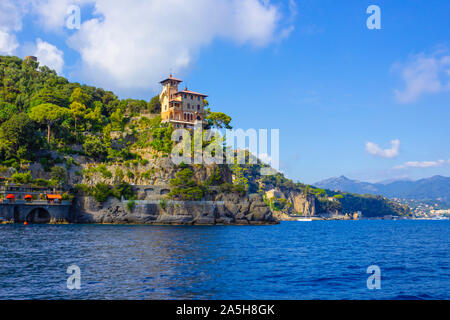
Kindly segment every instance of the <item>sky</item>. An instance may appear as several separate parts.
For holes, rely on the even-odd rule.
[[[280,170],[293,180],[311,184],[320,180],[343,175],[353,179],[371,182],[394,179],[417,179],[438,175],[450,176],[450,19],[450,2],[439,0],[344,0],[281,0],[277,1],[241,0],[71,0],[0,0],[0,55],[36,55],[41,62],[72,81],[112,90],[122,98],[150,99],[160,91],[159,81],[172,73],[193,91],[206,93],[212,109],[230,114],[234,128],[280,129]],[[380,9],[380,29],[369,29],[367,21],[373,22],[373,11],[366,12],[372,4]]]

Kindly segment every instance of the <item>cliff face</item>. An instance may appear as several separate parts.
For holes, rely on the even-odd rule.
[[[162,203],[155,201],[136,201],[134,207],[128,209],[126,202],[122,202],[116,199],[109,199],[106,203],[100,204],[91,197],[78,197],[75,201],[73,209],[73,222],[80,223],[151,224],[188,225],[209,225],[222,224],[255,225],[274,224],[279,223],[273,216],[270,210],[263,201],[261,196],[257,195],[252,195],[248,197],[241,197],[236,194],[222,194],[217,197],[217,201],[197,202],[183,202],[169,201]]]
[[[286,196],[288,200],[292,203],[292,211],[296,213],[299,213],[305,216],[316,216],[315,197],[311,195],[307,196],[303,195],[302,193],[297,191],[292,190],[288,192],[287,192]]]

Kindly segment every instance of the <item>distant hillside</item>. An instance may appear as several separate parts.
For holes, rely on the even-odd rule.
[[[415,181],[410,181],[406,180],[380,183],[371,183],[348,179],[347,177],[342,176],[337,178],[333,178],[321,181],[314,184],[317,187],[354,193],[381,195],[391,198],[402,198],[424,200],[440,200],[446,202],[450,202],[450,177],[436,176],[430,178],[422,179]]]

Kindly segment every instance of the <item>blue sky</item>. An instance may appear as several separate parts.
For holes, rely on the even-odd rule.
[[[280,128],[280,151],[281,169],[292,179],[309,183],[334,176],[345,175],[354,179],[373,181],[397,178],[421,178],[438,174],[450,176],[450,19],[450,2],[434,0],[346,1],[323,0],[271,1],[198,0],[188,3],[171,0],[171,12],[159,1],[130,1],[127,9],[114,1],[94,0],[67,1],[61,0],[9,2],[4,0],[0,16],[0,53],[22,56],[36,53],[40,60],[55,68],[70,80],[112,89],[122,97],[149,99],[159,92],[157,80],[171,71],[186,82],[190,89],[206,93],[214,110],[232,115],[234,128]],[[81,7],[81,29],[68,30],[66,26],[67,8],[72,3]],[[369,30],[366,25],[368,6],[375,4],[381,8],[381,30]],[[188,15],[186,23],[174,22]]]

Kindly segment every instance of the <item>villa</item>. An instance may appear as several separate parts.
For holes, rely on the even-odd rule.
[[[179,92],[178,87],[182,80],[174,78],[171,74],[168,78],[160,82],[164,86],[159,96],[161,104],[161,115],[162,123],[171,123],[177,128],[192,128],[197,124],[203,124],[204,120],[204,115],[205,99],[207,95],[191,91],[186,88]]]

